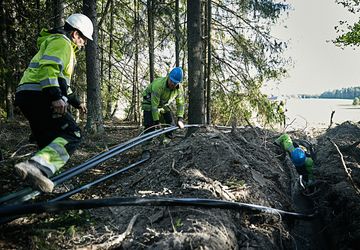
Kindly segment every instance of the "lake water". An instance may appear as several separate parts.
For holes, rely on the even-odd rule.
[[[352,105],[353,100],[337,99],[313,99],[290,99],[286,100],[286,110],[287,124],[291,124],[288,129],[295,129],[314,128],[312,127],[321,128],[327,128],[330,123],[330,117],[333,110],[335,111],[333,118],[333,125],[336,123],[341,123],[345,121],[360,121],[360,106],[356,106]]]

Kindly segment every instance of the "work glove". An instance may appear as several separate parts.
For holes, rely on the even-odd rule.
[[[62,98],[58,100],[52,101],[52,106],[53,112],[61,115],[65,114],[67,111],[68,104],[67,102],[67,98],[63,96]]]
[[[183,129],[185,126],[183,122],[183,118],[182,117],[178,117],[177,126],[181,129]]]
[[[153,121],[154,127],[156,129],[161,129],[161,125],[159,120],[155,121]]]
[[[165,113],[165,109],[163,108],[159,108],[158,111],[160,114],[164,114]]]

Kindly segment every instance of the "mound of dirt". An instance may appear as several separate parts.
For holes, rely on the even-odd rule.
[[[273,144],[267,142],[264,136],[256,136],[256,131],[244,130],[237,130],[231,133],[225,133],[210,129],[198,131],[190,137],[178,142],[174,142],[164,148],[153,150],[151,161],[140,169],[137,173],[127,178],[125,183],[122,179],[118,184],[122,190],[116,195],[123,196],[157,196],[210,198],[262,205],[285,210],[293,210],[290,194],[290,179],[289,170],[277,160]],[[128,222],[135,215],[140,215],[133,230],[133,237],[129,237],[123,242],[125,248],[140,248],[146,246],[155,249],[167,249],[171,248],[180,249],[207,247],[211,249],[231,249],[237,247],[244,247],[265,248],[270,246],[275,249],[280,245],[291,245],[288,232],[289,228],[278,216],[263,214],[252,214],[245,211],[232,211],[216,209],[183,208],[133,208],[111,208],[112,214],[121,216],[115,223]]]
[[[278,214],[251,211],[247,209],[234,209],[202,208],[191,206],[145,206],[113,207],[31,216],[0,226],[0,248],[26,248],[30,245],[36,248],[41,246],[53,249],[78,248],[106,249],[110,248],[133,249],[337,249],[355,248],[359,245],[360,227],[359,195],[357,191],[360,176],[357,161],[359,156],[358,141],[360,130],[357,124],[345,123],[327,131],[317,138],[310,138],[298,131],[290,134],[294,138],[317,142],[315,146],[317,154],[315,174],[320,182],[315,192],[309,196],[303,196],[298,185],[298,176],[290,160],[273,142],[280,134],[256,128],[242,128],[219,130],[211,127],[199,129],[189,137],[184,137],[184,131],[178,131],[177,137],[168,145],[160,145],[154,139],[151,150],[151,158],[143,164],[94,188],[73,196],[72,199],[86,199],[112,197],[152,197],[207,198],[258,205],[305,214],[310,214],[317,210],[315,219],[306,221],[284,217]],[[107,130],[107,136],[87,137],[68,165],[73,166],[114,145],[119,138],[123,141],[139,133],[138,129],[124,131],[124,127],[109,126]],[[45,200],[69,189],[93,180],[101,175],[115,171],[120,166],[125,166],[141,158],[141,148],[136,148],[131,151],[114,158],[56,188],[55,193],[51,196],[41,196],[40,200]],[[16,178],[10,175],[13,162],[5,161],[1,170],[9,182],[15,182]],[[15,184],[9,183],[2,193],[14,190]],[[339,151],[343,154],[343,165]]]
[[[317,167],[316,174],[321,182],[321,192],[313,198],[316,201],[319,215],[324,221],[323,233],[332,236],[328,238],[333,249],[359,249],[360,243],[360,170],[359,162],[360,160],[360,129],[359,124],[355,124],[350,122],[346,122],[330,130],[318,138],[317,157]]]

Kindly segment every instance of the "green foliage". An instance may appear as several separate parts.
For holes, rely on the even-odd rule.
[[[285,67],[288,63],[287,59],[282,58],[282,51],[287,47],[286,43],[273,38],[270,33],[271,24],[275,22],[279,17],[280,13],[287,10],[287,5],[266,1],[222,1],[214,6],[216,15],[213,27],[214,37],[212,42],[213,50],[213,71],[214,79],[212,79],[213,88],[212,97],[213,101],[212,106],[212,118],[214,123],[218,122],[228,124],[232,117],[237,117],[241,124],[249,122],[252,118],[256,118],[266,124],[277,122],[278,118],[273,106],[266,96],[261,94],[260,89],[265,82],[271,80],[279,79],[287,73]]]
[[[91,218],[89,212],[86,210],[72,210],[74,211],[69,211],[55,215],[55,216],[47,218],[44,223],[52,227],[54,226],[58,227],[62,227],[66,228],[70,227],[74,225],[83,225],[91,223]]]
[[[343,34],[336,38],[337,39],[333,42],[337,45],[340,46],[351,46],[349,45],[359,46],[360,44],[360,23],[356,23],[352,26],[348,25],[347,28],[349,31],[344,34]]]
[[[322,92],[324,93],[320,94],[319,98],[327,98],[346,99],[354,99],[354,98],[359,96],[360,94],[360,87],[349,87],[351,88],[346,88],[338,89],[330,91]]]
[[[211,35],[212,63],[211,79],[212,85],[211,93],[212,99],[212,117],[216,123],[227,124],[236,117],[240,123],[245,123],[255,116],[267,123],[275,122],[277,118],[272,106],[265,96],[260,93],[260,89],[266,81],[279,78],[286,74],[285,68],[287,61],[282,58],[282,51],[287,48],[285,43],[274,38],[270,33],[270,27],[288,7],[285,3],[277,2],[270,0],[223,0],[212,2],[212,31]],[[133,98],[133,86],[135,82],[135,55],[139,57],[137,68],[139,84],[136,94],[141,96],[142,90],[149,84],[147,8],[145,2],[137,1],[137,8],[132,0],[114,1],[113,8],[104,9],[107,1],[97,1],[98,21],[102,21],[99,31],[99,59],[101,63],[101,93],[104,107],[107,100],[114,102],[120,99],[124,103],[130,104]],[[31,58],[37,52],[36,43],[37,36],[41,28],[46,27],[51,28],[53,20],[50,6],[46,6],[50,1],[40,1],[40,6],[36,6],[36,1],[32,1],[24,5],[22,1],[9,0],[9,4],[4,6],[7,14],[8,22],[8,41],[6,53],[1,55],[2,65],[6,65],[0,73],[3,80],[5,72],[9,72],[14,91]],[[174,66],[175,58],[174,44],[175,38],[175,1],[157,1],[153,13],[155,20],[155,76],[164,76],[170,68]],[[81,52],[77,54],[77,66],[72,83],[72,89],[82,97],[86,96],[86,76],[85,53]],[[180,31],[181,63],[186,73],[187,58],[186,29],[186,0],[180,0]],[[66,0],[64,13],[65,17],[72,13],[82,11],[82,1]],[[135,37],[135,28],[138,24],[139,37]],[[4,93],[3,81],[0,81],[0,91]],[[114,21],[111,29],[111,13]],[[110,41],[112,41],[112,49],[110,55]],[[136,12],[138,19],[134,20]],[[138,44],[139,51],[135,51]],[[4,99],[2,95],[0,105]]]
[[[181,228],[179,227],[183,226],[183,222],[182,224],[181,218],[177,218],[175,221],[174,226],[176,229]]]
[[[52,215],[49,215],[46,219],[39,222],[36,227],[33,227],[29,236],[35,245],[39,249],[54,249],[54,245],[49,244],[49,240],[51,233],[55,237],[65,237],[71,239],[75,236],[77,232],[82,230],[82,226],[89,225],[95,223],[91,219],[89,211],[77,210],[78,211],[69,211]]]
[[[359,5],[360,7],[360,1],[358,0],[336,0],[335,2],[341,5],[349,11],[353,13],[356,13],[360,11]]]
[[[257,12],[259,17],[263,18],[267,18],[274,19],[278,18],[280,14],[284,11],[288,9],[288,5],[281,3],[275,3],[274,1],[270,0],[259,0],[257,1],[249,1],[250,3],[251,9],[255,12]]]
[[[236,189],[240,188],[244,188],[246,187],[246,183],[245,180],[239,180],[233,177],[230,178],[230,179],[225,182],[225,185],[232,189],[236,188]]]
[[[224,92],[220,91],[212,95],[213,96],[212,103],[213,107],[212,111],[212,115],[213,123],[218,124],[230,125],[235,119],[237,125],[248,125],[252,120],[256,120],[262,122],[266,125],[267,124],[272,124],[276,123],[280,121],[280,117],[277,111],[277,106],[268,99],[266,95],[261,94],[258,88],[254,88],[249,92],[242,93],[238,91]]]
[[[350,25],[345,21],[340,20],[340,25],[335,27],[337,33],[342,33],[333,41],[335,45],[342,47],[345,46],[359,46],[360,44],[360,22],[355,23],[351,25]],[[349,11],[349,12],[354,13],[358,13],[360,10],[360,1],[358,0],[337,0],[336,2],[341,5]]]
[[[6,110],[5,109],[0,107],[0,120],[3,120],[1,119],[6,118]]]

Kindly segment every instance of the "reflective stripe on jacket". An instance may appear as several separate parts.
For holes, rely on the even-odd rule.
[[[71,76],[72,76],[76,62],[76,58],[75,54],[76,46],[70,39],[63,34],[51,34],[45,29],[43,29],[40,34],[37,43],[39,50],[35,56],[32,59],[28,67],[24,73],[16,92],[23,91],[42,91],[51,89],[49,99],[52,100],[57,100],[61,98],[61,95],[68,95],[72,93],[70,87]],[[61,90],[65,91],[67,93],[62,93]]]
[[[41,168],[44,172],[46,172],[49,177],[55,174],[60,168],[66,164],[70,157],[64,145],[69,144],[67,140],[61,137],[57,137],[48,145],[36,153],[31,159],[36,162],[40,164]]]
[[[151,111],[152,115],[153,121],[159,121],[160,115],[159,108],[166,108],[176,99],[176,107],[177,105],[176,116],[179,117],[183,117],[184,113],[184,92],[181,84],[177,88],[172,90],[167,87],[167,81],[168,77],[156,78],[144,91],[143,96],[142,109],[146,111]]]

